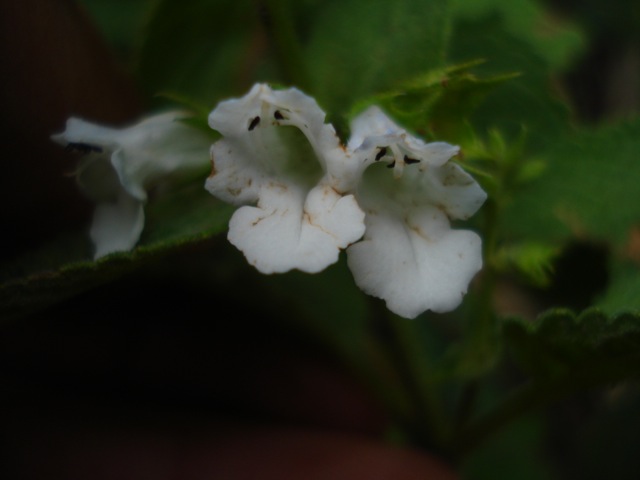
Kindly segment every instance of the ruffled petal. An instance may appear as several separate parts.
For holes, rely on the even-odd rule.
[[[365,238],[347,249],[348,263],[356,283],[365,293],[383,299],[390,310],[404,318],[414,318],[425,311],[444,312],[455,309],[461,302],[472,278],[482,268],[481,239],[475,232],[460,230],[451,230],[446,215],[436,208],[423,208],[408,214],[404,219],[391,211],[367,212]]]
[[[305,198],[305,192],[294,185],[275,184],[270,188],[262,191],[257,207],[245,206],[237,210],[230,221],[228,237],[231,243],[244,253],[249,263],[263,273],[279,273],[294,269],[312,273],[320,271],[337,261],[340,250],[361,237],[364,231],[363,214],[352,196],[342,196],[330,187],[320,185],[312,189]]]

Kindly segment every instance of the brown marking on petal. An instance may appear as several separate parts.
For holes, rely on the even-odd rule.
[[[342,192],[335,187],[335,186],[332,185],[328,187],[339,196],[343,196],[344,194],[344,192]]]
[[[212,153],[211,155],[210,161],[211,165],[211,172],[208,178],[213,178],[217,173],[215,166],[214,156]]]
[[[408,217],[405,216],[403,220],[405,224],[408,228],[409,229],[415,232],[418,236],[422,238],[429,243],[435,243],[435,240],[434,240],[427,235],[419,226],[415,225],[410,222]]]
[[[443,186],[455,186],[466,187],[471,185],[475,183],[474,179],[466,178],[461,176],[457,176],[455,172],[452,172],[445,177],[442,182]]]

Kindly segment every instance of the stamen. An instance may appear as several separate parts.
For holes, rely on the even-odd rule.
[[[418,163],[421,161],[418,159],[411,158],[406,155],[404,155],[404,160],[405,164],[413,164]]]
[[[386,166],[388,167],[386,168],[390,168],[390,169],[395,167],[396,162],[395,160]]]
[[[281,120],[285,119],[285,118],[278,109],[274,113],[274,118],[277,120]]]
[[[387,148],[385,147],[381,147],[375,158],[375,161],[379,161],[387,152]]]
[[[248,130],[251,131],[259,124],[260,120],[260,116],[256,116],[256,117],[252,119],[249,125]]]

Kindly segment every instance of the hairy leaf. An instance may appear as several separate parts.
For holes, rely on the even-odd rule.
[[[204,190],[200,181],[195,185],[189,185],[149,203],[146,209],[147,222],[139,245],[131,252],[115,253],[92,262],[88,239],[84,232],[62,238],[3,267],[2,278],[5,282],[0,285],[0,316],[7,319],[22,316],[31,312],[72,297],[96,286],[109,282],[150,262],[157,261],[174,252],[194,247],[208,241],[226,229],[229,218],[233,209],[210,196]]]
[[[506,343],[518,365],[540,383],[563,381],[563,388],[582,387],[601,384],[640,376],[640,315],[631,312],[610,317],[596,309],[590,309],[578,315],[566,310],[555,310],[542,315],[538,320],[529,323],[521,320],[509,320],[504,323],[503,332]]]

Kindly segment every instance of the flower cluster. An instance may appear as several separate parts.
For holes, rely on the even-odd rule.
[[[271,273],[297,269],[308,272],[317,272],[337,261],[340,250],[346,249],[348,265],[358,286],[368,294],[384,299],[389,309],[404,317],[413,318],[426,310],[441,312],[450,311],[459,305],[472,278],[482,266],[481,239],[472,231],[450,229],[450,219],[467,219],[478,210],[487,196],[471,176],[449,160],[459,153],[459,148],[443,142],[426,143],[395,124],[377,107],[371,107],[356,117],[351,124],[351,137],[346,146],[341,143],[332,125],[325,123],[325,115],[315,101],[295,88],[275,90],[264,84],[256,84],[246,96],[221,102],[209,116],[209,125],[224,136],[211,147],[212,172],[205,185],[210,194],[238,206],[230,222],[228,238],[260,272]]]
[[[139,239],[144,223],[143,207],[150,186],[180,171],[202,165],[210,148],[212,171],[204,186],[213,196],[239,207],[230,219],[228,238],[262,274],[278,273],[296,269],[311,273],[319,272],[337,261],[342,250],[346,250],[347,262],[357,285],[366,293],[383,299],[392,312],[410,319],[427,310],[446,312],[458,307],[471,280],[482,266],[481,239],[472,231],[451,229],[450,220],[468,218],[480,208],[487,196],[477,183],[452,160],[460,148],[443,142],[426,143],[392,122],[379,107],[370,107],[352,120],[350,141],[342,143],[332,125],[325,122],[325,114],[315,100],[295,88],[276,90],[265,84],[256,84],[245,97],[223,101],[209,115],[209,126],[223,136],[212,145],[207,135],[178,121],[179,111],[158,115],[126,129],[118,130],[93,125],[78,119],[69,119],[66,130],[53,139],[86,155],[78,171],[79,184],[97,203],[91,233],[98,258],[111,252],[131,249]]]

